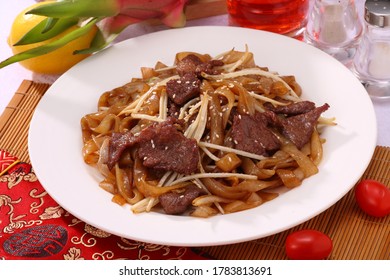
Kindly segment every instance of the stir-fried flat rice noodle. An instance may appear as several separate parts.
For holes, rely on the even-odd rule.
[[[189,215],[204,218],[219,214],[225,214],[253,208],[278,197],[276,188],[294,188],[300,186],[305,179],[318,173],[325,141],[321,136],[322,129],[335,124],[334,119],[323,117],[322,113],[328,109],[329,104],[316,104],[301,99],[302,89],[293,75],[284,76],[256,64],[253,55],[246,46],[245,52],[230,50],[213,57],[208,54],[189,52],[178,52],[171,66],[158,61],[155,67],[141,67],[141,78],[134,78],[124,85],[103,93],[99,99],[97,111],[86,115],[81,120],[81,125],[84,145],[82,151],[85,163],[96,167],[104,179],[99,183],[100,187],[112,194],[112,202],[122,205],[129,204],[134,213],[157,211],[173,214]]]

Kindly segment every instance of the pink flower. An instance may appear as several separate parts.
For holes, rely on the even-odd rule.
[[[138,22],[156,18],[161,20],[166,25],[172,27],[179,27],[184,26],[186,20],[183,11],[188,0],[117,0],[119,7],[119,13],[106,19],[105,25],[109,33],[115,33],[119,32],[129,25]]]
[[[185,24],[184,8],[188,0],[65,0],[60,2],[50,3],[36,8],[29,11],[29,13],[56,18],[67,18],[71,17],[86,18],[105,18],[110,31],[114,33],[120,32],[127,26],[136,22],[152,19],[159,19],[168,26],[173,27],[179,27]]]

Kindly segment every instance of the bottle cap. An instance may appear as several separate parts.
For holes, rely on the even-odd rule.
[[[365,12],[364,17],[367,23],[368,23],[375,26],[382,27],[386,27],[390,26],[390,1],[376,0],[367,0],[365,3]]]

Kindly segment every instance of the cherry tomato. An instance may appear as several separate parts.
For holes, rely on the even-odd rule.
[[[355,190],[355,195],[356,201],[359,206],[363,211],[372,216],[377,217],[384,217],[390,213],[390,190],[383,184],[377,181],[366,179],[368,180],[363,180],[356,185]]]
[[[286,240],[285,247],[287,256],[291,259],[298,260],[319,260],[327,258],[330,254],[332,250],[333,246],[332,240],[325,234],[319,231],[315,230],[305,229],[307,230],[300,230],[289,234]]]

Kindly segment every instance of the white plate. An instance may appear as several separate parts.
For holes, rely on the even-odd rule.
[[[31,121],[29,139],[29,150],[32,163],[37,176],[48,193],[65,209],[83,221],[110,233],[135,240],[159,244],[185,246],[203,246],[236,243],[264,237],[283,231],[306,221],[322,212],[335,203],[352,188],[365,170],[372,156],[376,143],[376,120],[371,100],[357,79],[339,62],[315,48],[293,39],[267,32],[231,27],[191,27],[158,32],[121,42],[110,48],[83,61],[63,75],[51,86],[39,104]],[[324,146],[324,157],[318,174],[305,180],[301,186],[281,195],[276,199],[253,209],[229,215],[220,215],[206,219],[167,215],[156,213],[132,214],[129,207],[121,207],[111,202],[111,195],[99,188],[95,170],[83,163],[80,119],[86,114],[95,111],[98,98],[103,92],[128,82],[131,77],[140,77],[140,66],[154,66],[158,59],[171,66],[176,53],[182,51],[193,51],[215,55],[233,48],[244,50],[246,43],[254,54],[256,63],[283,74],[295,75],[304,92],[303,98],[314,101],[318,106],[326,102],[331,106],[324,116],[337,118],[338,126],[326,128],[324,136],[327,140]]]

